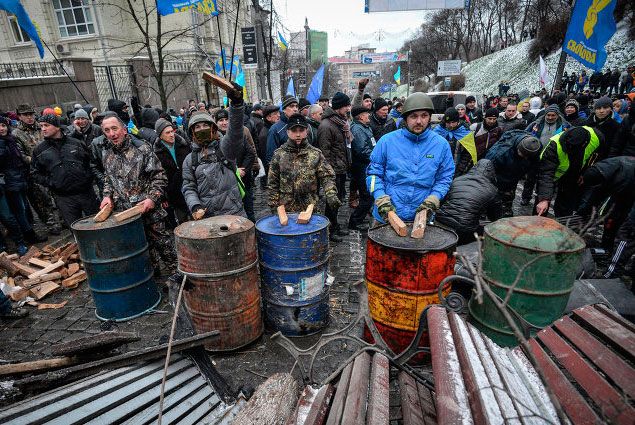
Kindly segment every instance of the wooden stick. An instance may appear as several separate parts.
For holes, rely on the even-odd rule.
[[[36,258],[30,258],[28,261],[28,263],[34,265],[38,267],[43,268],[50,266],[53,263],[51,263],[47,261]]]
[[[314,204],[309,204],[309,205],[306,210],[302,212],[298,215],[297,222],[299,224],[306,224],[310,221],[314,207]]]
[[[143,213],[143,206],[139,205],[137,205],[124,211],[116,214],[114,216],[116,222],[119,223],[124,221],[130,218]]]
[[[65,265],[64,261],[60,260],[58,260],[58,261],[36,272],[29,275],[28,276],[29,280],[49,273]]]
[[[288,223],[288,218],[284,205],[281,205],[277,207],[277,212],[280,224],[285,227]]]
[[[46,274],[40,276],[33,279],[28,279],[21,282],[20,286],[26,288],[30,288],[41,283],[59,279],[63,278],[62,277],[61,273],[57,272]]]
[[[47,370],[73,365],[79,363],[79,360],[75,357],[64,356],[56,358],[41,360],[20,363],[0,365],[0,376],[23,374],[29,372]]]
[[[94,222],[102,222],[104,221],[111,215],[112,211],[112,204],[108,204],[102,208],[95,216],[94,218]]]
[[[23,264],[24,265],[28,265],[28,263],[29,259],[40,256],[42,254],[38,247],[34,245],[32,245],[29,249],[26,254],[19,259],[19,263]]]
[[[404,222],[400,219],[394,211],[388,211],[388,220],[390,224],[396,232],[398,236],[403,237],[407,236],[407,227]]]
[[[419,239],[423,238],[425,232],[427,221],[427,209],[423,209],[416,214],[411,233],[411,238]]]

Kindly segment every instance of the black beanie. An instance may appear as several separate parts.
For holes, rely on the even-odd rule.
[[[570,148],[581,147],[586,147],[590,140],[591,136],[589,131],[582,127],[574,127],[569,130],[565,131],[561,138],[561,142],[563,143],[566,153]]]
[[[383,107],[388,105],[387,101],[383,98],[381,97],[379,97],[375,99],[373,105],[373,111],[377,111]]]
[[[485,114],[485,118],[492,117],[498,117],[499,115],[499,110],[496,108],[490,108],[486,110]]]
[[[305,98],[300,98],[299,101],[299,109],[300,111],[307,107],[311,106],[311,103]]]
[[[466,97],[465,102],[466,104],[471,102],[476,101],[475,97],[470,95]]]
[[[349,96],[341,92],[336,92],[331,101],[331,106],[333,110],[336,110],[346,106],[349,106],[351,103]]]
[[[458,111],[453,107],[446,109],[445,113],[444,114],[443,121],[444,123],[453,122],[458,122],[460,119]]]
[[[58,116],[54,114],[48,114],[41,116],[38,121],[41,123],[46,123],[58,128],[61,126],[60,120]]]
[[[368,99],[372,99],[372,98],[369,94],[365,93],[363,96],[363,100]]]
[[[227,119],[229,118],[228,111],[225,109],[220,109],[214,113],[214,121],[218,122],[221,119]]]

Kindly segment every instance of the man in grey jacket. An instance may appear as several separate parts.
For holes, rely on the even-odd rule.
[[[195,220],[207,217],[222,215],[238,215],[246,217],[241,196],[241,190],[236,173],[236,159],[242,147],[243,137],[243,124],[244,106],[242,96],[242,87],[234,83],[234,90],[227,91],[227,97],[232,101],[229,110],[229,126],[225,135],[221,137],[216,124],[208,113],[203,111],[193,113],[188,124],[188,132],[194,143],[192,152],[185,159],[183,165],[183,182],[182,191],[187,205]]]

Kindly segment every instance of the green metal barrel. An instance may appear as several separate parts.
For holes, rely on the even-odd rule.
[[[532,335],[538,330],[550,324],[562,316],[574,284],[576,271],[580,265],[585,243],[579,236],[566,227],[551,219],[537,216],[503,218],[486,226],[484,232],[482,268],[485,280],[500,298],[504,299],[509,289],[519,277],[508,304],[511,311],[521,317],[515,320],[521,329],[529,329]],[[517,342],[506,320],[491,300],[484,294],[482,304],[478,303],[474,297],[469,301],[470,322],[501,346],[516,346]]]

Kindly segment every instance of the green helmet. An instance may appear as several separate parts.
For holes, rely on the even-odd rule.
[[[216,124],[210,114],[204,111],[197,111],[192,114],[188,123],[188,135],[192,138],[192,134],[195,124],[202,122],[205,122],[210,124],[212,128],[218,128]]]
[[[416,92],[408,96],[406,100],[403,107],[402,116],[405,117],[410,113],[419,110],[426,110],[431,113],[435,112],[433,103],[431,99],[427,94],[420,92]]]

